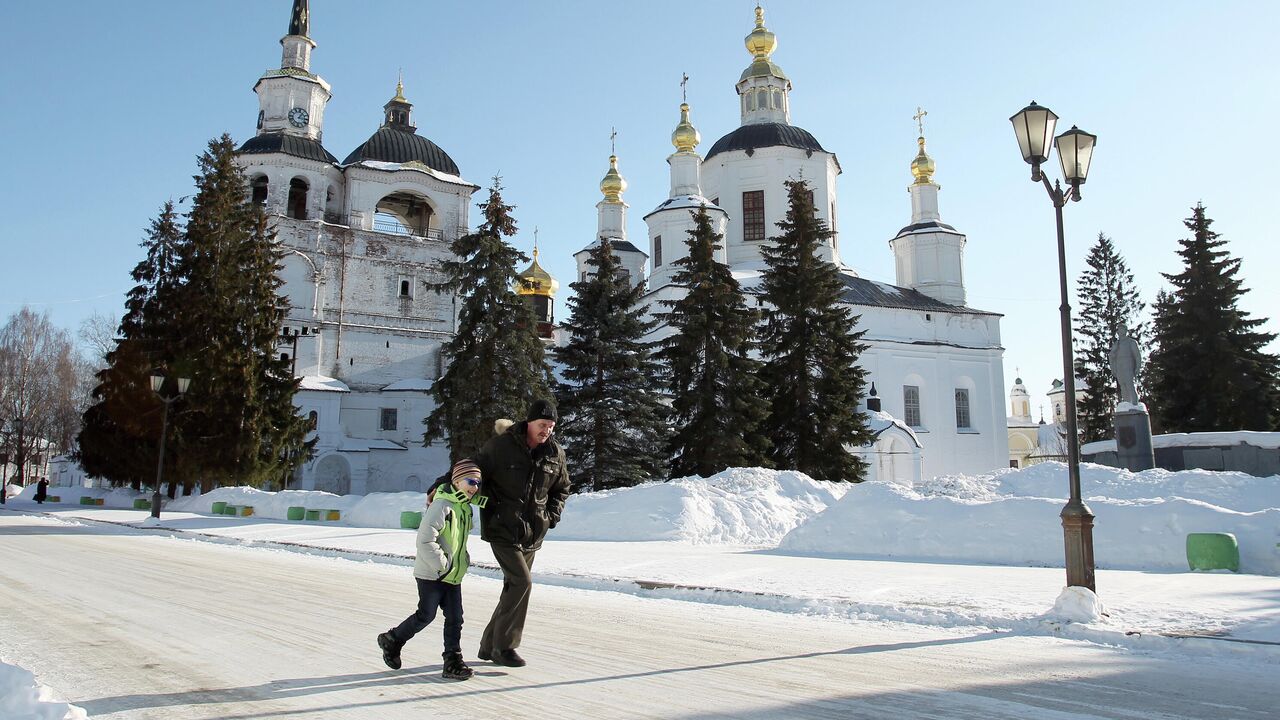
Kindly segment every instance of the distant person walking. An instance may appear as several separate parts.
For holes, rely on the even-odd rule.
[[[532,585],[531,570],[535,555],[548,531],[558,523],[570,490],[570,483],[564,451],[552,436],[557,420],[557,411],[551,400],[539,399],[531,404],[525,421],[495,428],[498,432],[477,454],[476,461],[481,470],[488,502],[481,510],[482,539],[490,543],[495,558],[503,572],[503,587],[492,616],[483,633],[477,657],[507,667],[523,667],[527,662],[515,651],[521,643]]]
[[[463,621],[462,580],[469,566],[469,557],[466,546],[468,536],[473,526],[472,503],[483,507],[484,498],[474,498],[482,483],[480,470],[474,462],[463,459],[454,465],[450,475],[436,485],[418,529],[414,572],[418,593],[417,610],[396,627],[376,637],[386,665],[395,670],[402,666],[401,653],[404,644],[433,621],[438,609],[444,612],[444,662],[442,676],[447,679],[468,680],[474,672],[464,661],[461,651],[461,632]]]
[[[34,498],[38,504],[42,504],[47,498],[48,482],[47,478],[39,478],[37,485],[37,489]]]

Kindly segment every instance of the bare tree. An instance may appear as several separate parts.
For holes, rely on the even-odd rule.
[[[89,365],[78,355],[68,332],[54,326],[46,313],[40,315],[26,306],[11,316],[0,331],[0,416],[11,429],[5,438],[5,446],[14,462],[20,455],[27,464],[50,451],[69,449],[78,429],[79,417],[85,406],[86,398],[84,390]],[[22,420],[21,432],[16,431],[15,420]]]
[[[95,312],[81,322],[77,334],[83,351],[95,369],[103,368],[109,364],[106,359],[108,353],[115,349],[118,335],[117,328],[117,321],[105,313]]]

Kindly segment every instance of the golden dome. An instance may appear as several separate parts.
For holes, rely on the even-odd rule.
[[[391,102],[403,102],[408,103],[407,99],[403,95],[403,87],[402,76],[397,79],[396,93]]]
[[[553,297],[558,290],[559,284],[552,276],[541,267],[537,260],[538,252],[536,247],[533,252],[533,260],[530,266],[517,275],[515,291],[520,296],[532,295],[548,297]]]
[[[755,10],[756,18],[756,25],[752,32],[745,38],[746,49],[756,58],[760,60],[767,60],[777,46],[776,36],[764,26],[764,11],[758,4]]]
[[[600,182],[600,189],[604,195],[605,201],[615,203],[622,202],[621,195],[627,188],[627,183],[618,171],[616,155],[610,155],[610,168],[604,177]]]
[[[676,147],[678,152],[693,152],[701,140],[700,133],[691,123],[689,117],[689,106],[686,102],[680,105],[681,118],[679,123],[672,134],[672,144]]]
[[[911,162],[911,171],[915,179],[914,185],[932,184],[932,176],[935,171],[935,164],[932,158],[926,153],[925,146],[925,138],[922,136],[918,138],[919,152],[915,159]]]

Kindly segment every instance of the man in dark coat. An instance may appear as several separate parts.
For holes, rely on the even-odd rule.
[[[557,525],[570,489],[565,453],[551,435],[557,420],[556,408],[549,400],[538,399],[530,406],[526,420],[514,424],[488,441],[474,459],[481,469],[487,503],[480,512],[482,539],[490,543],[495,558],[503,571],[504,583],[497,605],[483,633],[477,658],[508,667],[519,667],[527,664],[516,651],[521,642],[532,584],[531,567],[547,531]]]
[[[47,478],[42,477],[37,484],[37,490],[34,497],[38,504],[43,504],[47,497],[48,482]]]

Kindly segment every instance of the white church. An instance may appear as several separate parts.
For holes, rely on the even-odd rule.
[[[252,196],[272,218],[285,256],[282,289],[289,305],[279,352],[289,358],[302,385],[294,403],[314,423],[315,455],[290,479],[290,487],[352,493],[422,490],[448,464],[445,444],[423,445],[423,419],[433,410],[430,387],[443,370],[441,349],[457,329],[454,297],[423,290],[457,237],[469,231],[468,213],[477,185],[464,179],[450,155],[417,132],[402,85],[382,108],[380,127],[340,161],[321,142],[330,85],[312,70],[307,0],[294,0],[280,68],[267,71],[253,86],[259,98],[257,133],[237,150]],[[871,348],[861,356],[874,390],[865,403],[877,438],[871,447],[849,448],[868,459],[874,477],[909,484],[940,473],[988,471],[1008,463],[998,314],[966,307],[963,268],[965,236],[940,220],[933,164],[921,136],[912,171],[910,222],[888,241],[898,263],[895,285],[862,278],[841,263],[836,199],[840,164],[809,132],[791,124],[790,81],[771,58],[777,42],[757,7],[756,27],[746,38],[752,61],[736,83],[742,123],[699,155],[700,136],[683,104],[673,138],[670,192],[644,218],[649,231],[640,248],[627,240],[623,179],[614,156],[601,186],[599,237],[609,237],[634,282],[646,284],[649,308],[682,292],[671,283],[672,265],[685,251],[692,209],[705,204],[726,241],[721,258],[751,293],[764,266],[760,250],[786,213],[784,181],[801,176],[810,182],[819,212],[837,233],[824,253],[843,271],[846,295]],[[531,296],[550,334],[556,283],[535,261],[521,276],[521,293]],[[577,253],[579,275],[586,271],[586,250]]]
[[[290,481],[290,488],[327,490],[338,494],[422,490],[448,466],[446,445],[423,446],[424,419],[434,407],[429,390],[441,371],[441,346],[453,336],[457,324],[453,296],[424,291],[424,281],[439,280],[434,271],[440,261],[452,257],[450,242],[467,231],[471,199],[478,186],[463,179],[456,164],[444,150],[417,133],[402,85],[383,107],[381,126],[341,162],[322,145],[324,113],[331,94],[329,83],[309,69],[314,43],[308,34],[308,1],[294,0],[280,68],[267,71],[253,86],[259,98],[257,134],[238,149],[239,162],[248,177],[253,200],[263,204],[285,252],[282,291],[289,303],[280,351],[290,359],[302,385],[294,400],[301,414],[311,418],[317,442],[313,456]]]
[[[683,104],[671,139],[676,151],[667,158],[671,177],[669,194],[643,217],[648,229],[644,251],[627,239],[625,184],[614,156],[600,187],[598,238],[609,238],[632,280],[647,283],[646,303],[652,313],[661,301],[678,299],[684,290],[672,284],[673,263],[684,256],[694,208],[705,205],[725,243],[720,256],[749,295],[755,290],[764,267],[761,251],[787,212],[785,181],[802,178],[810,182],[819,216],[836,232],[823,254],[840,268],[846,287],[844,300],[858,317],[869,348],[861,357],[872,391],[865,404],[877,439],[871,447],[849,447],[868,461],[872,477],[907,484],[945,473],[979,473],[1007,466],[1009,456],[999,314],[967,307],[963,267],[964,235],[940,219],[934,161],[927,154],[922,130],[917,155],[911,163],[910,221],[887,241],[896,259],[895,284],[865,279],[842,263],[836,185],[842,170],[836,155],[825,149],[811,133],[791,123],[790,80],[772,58],[778,40],[764,25],[763,10],[757,6],[755,27],[745,39],[752,60],[735,84],[742,124],[713,143],[705,156],[699,155],[700,134],[691,122],[689,105]],[[589,246],[575,254],[579,278],[586,276]]]

